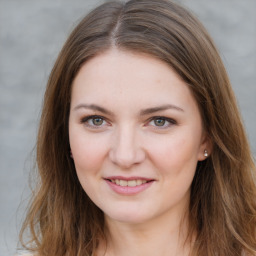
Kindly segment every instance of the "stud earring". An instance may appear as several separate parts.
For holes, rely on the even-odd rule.
[[[206,149],[204,151],[204,156],[207,157],[208,157],[208,153]]]
[[[74,159],[73,158],[73,157],[71,149],[70,150],[70,158]]]

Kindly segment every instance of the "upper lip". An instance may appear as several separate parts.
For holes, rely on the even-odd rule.
[[[103,179],[108,180],[127,180],[125,181],[134,180],[142,180],[151,181],[156,179],[142,177],[136,176],[127,177],[119,176],[108,176]]]

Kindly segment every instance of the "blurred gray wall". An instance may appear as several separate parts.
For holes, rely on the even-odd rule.
[[[28,184],[28,174],[33,165],[33,157],[31,153],[34,146],[42,99],[47,78],[59,51],[67,36],[80,18],[89,10],[103,1],[93,0],[0,0],[0,256],[13,255],[17,246],[17,237],[29,193]],[[253,151],[256,156],[256,14],[256,0],[177,0],[190,8],[197,15],[207,28],[214,39],[229,73],[240,107]]]

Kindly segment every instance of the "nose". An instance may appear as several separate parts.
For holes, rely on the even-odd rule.
[[[112,145],[109,153],[109,157],[112,162],[116,165],[123,169],[128,169],[135,165],[139,164],[143,162],[146,156],[145,150],[143,148],[140,142],[141,140],[140,134],[134,129],[130,127],[125,127],[118,129],[118,130],[113,136],[112,141]]]

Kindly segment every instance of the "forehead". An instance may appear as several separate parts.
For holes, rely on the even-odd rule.
[[[143,54],[128,52],[117,50],[111,50],[94,57],[83,65],[73,82],[72,89],[72,101],[95,101],[104,102],[108,104],[126,103],[131,105],[136,101],[136,105],[143,104],[158,104],[163,103],[179,104],[184,106],[196,103],[188,87],[185,83],[168,64],[151,56]],[[92,104],[96,102],[87,102]]]

